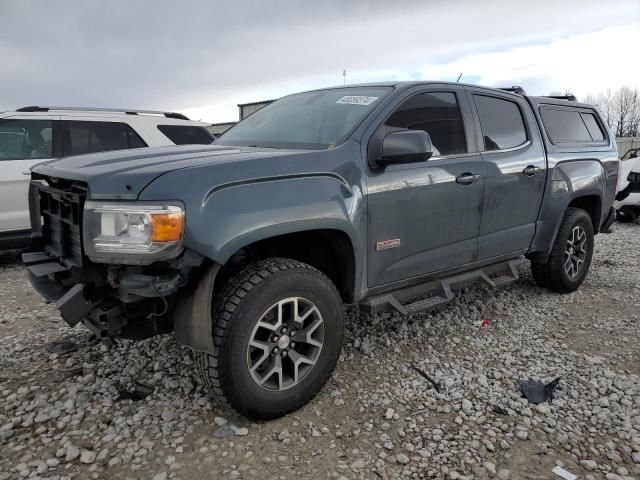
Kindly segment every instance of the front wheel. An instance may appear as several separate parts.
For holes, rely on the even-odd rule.
[[[587,275],[593,254],[594,238],[592,221],[588,213],[580,208],[567,208],[565,213],[549,257],[546,263],[531,262],[531,267],[533,278],[539,286],[561,293],[569,293],[577,290]]]
[[[334,285],[323,273],[303,263],[287,259],[274,258],[258,262],[247,267],[229,282],[216,304],[212,315],[214,348],[213,354],[199,352],[195,354],[198,373],[206,386],[220,399],[245,416],[257,419],[275,418],[296,410],[313,398],[327,381],[335,366],[341,350],[343,335],[343,316],[341,299]]]

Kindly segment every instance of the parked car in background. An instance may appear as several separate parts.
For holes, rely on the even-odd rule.
[[[618,191],[614,205],[617,213],[617,220],[622,223],[631,222],[637,222],[640,217],[640,148],[631,148],[621,156],[621,161],[620,174],[618,180]]]
[[[45,107],[32,106],[0,113],[0,249],[17,248],[26,245],[30,231],[27,193],[31,167],[41,162],[55,158],[105,151],[145,147],[190,144],[209,144],[215,139],[206,128],[208,124],[191,120],[179,113],[116,109]]]
[[[31,284],[60,310],[62,318],[71,326],[81,323],[98,337],[142,338],[174,330],[178,342],[194,350],[195,370],[214,395],[251,418],[274,418],[295,410],[313,397],[327,381],[340,355],[343,338],[343,303],[356,304],[371,312],[389,309],[406,316],[453,300],[452,287],[477,279],[495,287],[516,280],[523,255],[530,260],[534,281],[541,286],[560,293],[574,292],[587,276],[594,248],[594,236],[612,224],[619,162],[614,138],[593,106],[576,102],[573,97],[529,97],[519,87],[505,90],[442,82],[394,82],[310,91],[279,99],[235,125],[210,146],[147,149],[143,152],[110,152],[49,162],[33,168],[30,192],[33,223],[32,248],[23,254]]]

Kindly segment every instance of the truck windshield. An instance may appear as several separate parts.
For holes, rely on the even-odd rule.
[[[230,129],[213,143],[221,145],[256,146],[279,148],[300,148],[323,149],[343,142],[346,138],[391,89],[387,87],[349,87],[301,93],[285,97],[259,110]]]

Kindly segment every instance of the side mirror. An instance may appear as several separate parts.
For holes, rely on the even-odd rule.
[[[392,132],[386,135],[383,140],[381,159],[377,162],[382,166],[394,164],[421,162],[428,160],[433,154],[432,144],[429,134],[422,130],[407,130]]]

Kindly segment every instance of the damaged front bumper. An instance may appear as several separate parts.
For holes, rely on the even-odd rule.
[[[72,327],[82,322],[96,337],[146,338],[159,333],[166,333],[174,329],[173,316],[175,309],[189,315],[193,311],[181,306],[182,298],[189,296],[191,289],[186,283],[198,277],[196,270],[204,263],[204,257],[185,247],[175,258],[163,258],[146,265],[125,265],[116,261],[103,263],[93,260],[86,254],[83,241],[84,213],[89,187],[82,182],[34,174],[29,187],[30,218],[32,227],[30,249],[22,257],[32,286],[50,303],[55,304],[64,320]],[[191,329],[189,322],[184,320],[175,324],[185,325],[184,330]]]
[[[134,267],[119,265],[99,265],[87,262],[80,268],[63,264],[42,252],[27,252],[21,257],[27,269],[29,282],[49,303],[55,304],[62,318],[72,327],[82,322],[97,338],[116,336],[139,339],[171,331],[173,327],[171,315],[178,290],[185,284],[190,271],[202,263],[203,257],[187,249],[182,256],[169,262],[145,267]]]

